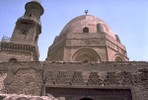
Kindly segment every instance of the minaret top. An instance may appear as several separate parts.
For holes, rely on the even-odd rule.
[[[27,3],[25,6],[26,11],[31,11],[35,10],[38,11],[39,15],[42,15],[44,13],[44,9],[43,9],[42,5],[41,5],[39,0],[32,0],[32,1]]]

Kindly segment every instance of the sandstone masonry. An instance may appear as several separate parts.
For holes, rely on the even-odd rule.
[[[74,98],[76,95],[71,93],[72,94],[66,95],[69,88],[70,90],[84,88],[81,90],[86,89],[92,89],[92,91],[98,89],[115,89],[120,90],[118,89],[125,90],[125,91],[130,90],[131,96],[132,99],[128,99],[131,100],[146,100],[148,96],[147,84],[148,82],[148,63],[146,62],[123,62],[125,63],[106,62],[98,64],[98,63],[66,62],[50,62],[44,61],[46,62],[25,62],[1,63],[0,66],[1,77],[1,80],[3,84],[1,84],[1,93],[13,94],[38,95],[38,96],[43,95],[47,95],[51,93],[54,97],[66,97],[67,100],[72,100],[69,98]],[[89,95],[94,99],[97,100],[98,96],[90,93]],[[83,94],[79,94],[79,96],[77,95],[77,99],[80,99]],[[65,91],[59,89],[62,89],[62,87]],[[126,97],[129,98],[131,97]]]

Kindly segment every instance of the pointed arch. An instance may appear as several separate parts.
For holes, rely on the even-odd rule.
[[[90,48],[80,48],[82,49],[78,49],[72,56],[72,60],[75,61],[81,61],[86,63],[89,62],[101,62],[101,60],[102,60],[100,55],[94,50]]]
[[[116,54],[114,58],[114,61],[117,62],[121,62],[125,61],[123,57],[119,54]]]

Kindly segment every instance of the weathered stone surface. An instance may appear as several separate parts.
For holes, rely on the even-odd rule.
[[[137,70],[139,71],[139,79],[141,84],[147,87],[148,87],[148,69],[145,68]]]
[[[100,78],[100,77],[97,72],[91,72],[88,80],[88,85],[102,85],[103,83],[101,79]]]
[[[71,82],[72,85],[85,85],[86,83],[84,81],[84,76],[81,71],[75,71]]]
[[[124,85],[122,86],[127,85],[132,85],[132,74],[129,72],[124,71],[119,73],[118,72],[117,77],[119,81],[119,84]]]
[[[6,93],[5,89],[4,80],[6,79],[7,75],[7,68],[4,66],[6,65],[1,63],[0,66],[0,93]]]
[[[41,73],[38,72],[33,69],[22,69],[18,70],[15,76],[15,78],[12,83],[9,84],[11,85],[6,85],[6,89],[9,94],[15,93],[19,94],[23,94],[30,95],[28,94],[36,95],[40,95],[41,93],[42,83],[43,85],[42,77]]]
[[[68,74],[67,76],[67,72],[65,71],[60,71],[58,75],[57,76],[55,83],[55,84],[64,85],[69,85],[70,80]]]
[[[146,85],[140,83],[143,82],[141,81],[148,82],[145,80],[147,80],[145,76],[147,75],[146,72],[141,70],[142,69],[147,69],[148,63],[146,62],[125,62],[121,63],[109,62],[99,63],[101,64],[93,63],[85,63],[81,62],[77,63],[73,62],[53,62],[55,63],[50,62],[46,62],[44,65],[45,72],[49,72],[52,71],[52,81],[59,80],[59,76],[61,76],[61,79],[63,79],[62,81],[58,81],[59,83],[57,84],[48,84],[48,82],[45,84],[47,88],[51,91],[50,88],[54,87],[58,87],[52,92],[55,93],[55,90],[61,89],[61,88],[65,89],[69,89],[72,91],[71,87],[72,88],[74,88],[79,89],[80,87],[83,88],[98,89],[103,88],[108,89],[125,89],[127,88],[131,90],[133,98],[133,100],[143,100],[142,98],[147,96],[146,92],[143,93],[142,90],[146,88]],[[65,79],[69,78],[68,79],[69,84],[61,84],[65,81],[64,80],[64,75],[66,75]],[[61,75],[61,71],[64,71],[62,75]],[[144,97],[143,95],[144,93]]]
[[[107,72],[106,79],[104,80],[104,84],[107,85],[118,85],[119,84],[119,80],[117,78],[116,72]]]
[[[52,71],[46,71],[44,75],[44,79],[46,84],[55,84],[54,76]]]
[[[5,92],[11,94],[15,93],[18,94],[23,94],[30,95],[28,94],[35,95],[41,95],[41,94],[43,83],[42,72],[43,74],[40,63],[36,62],[37,63],[32,62],[32,64],[28,63],[20,62],[22,63],[16,62],[18,63],[14,62],[16,63],[6,63],[5,66],[6,66],[8,70],[7,72],[7,76],[5,80],[4,81],[5,88]]]
[[[0,100],[66,100],[63,98],[55,98],[51,95],[49,96],[38,96],[24,95],[20,95],[12,94],[14,95],[6,94],[0,94]]]
[[[17,94],[36,95],[46,95],[46,93],[48,93],[47,87],[48,88],[50,92],[53,87],[54,87],[58,88],[53,92],[54,94],[57,90],[57,93],[61,93],[59,90],[60,88],[65,89],[69,89],[74,88],[76,89],[81,88],[85,89],[89,88],[93,90],[94,89],[107,88],[112,89],[116,88],[121,89],[131,89],[133,97],[137,98],[139,99],[132,99],[135,100],[142,100],[140,96],[144,97],[142,98],[147,98],[147,66],[148,64],[145,62],[131,62],[117,63],[113,62],[95,63],[90,63],[76,62],[49,62],[45,61],[47,62],[21,62],[1,63],[0,66],[1,72],[0,76],[1,80],[4,80],[2,84],[0,85],[3,87],[0,91],[3,93],[7,93],[11,94],[13,93]],[[56,94],[56,98],[62,96],[63,98],[63,95]]]

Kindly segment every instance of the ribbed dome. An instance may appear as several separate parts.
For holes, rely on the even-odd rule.
[[[89,33],[93,33],[102,32],[106,33],[114,38],[115,38],[115,34],[114,34],[106,23],[105,23],[100,19],[94,16],[90,15],[81,15],[83,16],[79,16],[71,20],[63,29],[60,34],[61,35],[65,34],[78,33],[83,33],[83,28],[85,27],[89,28]]]

